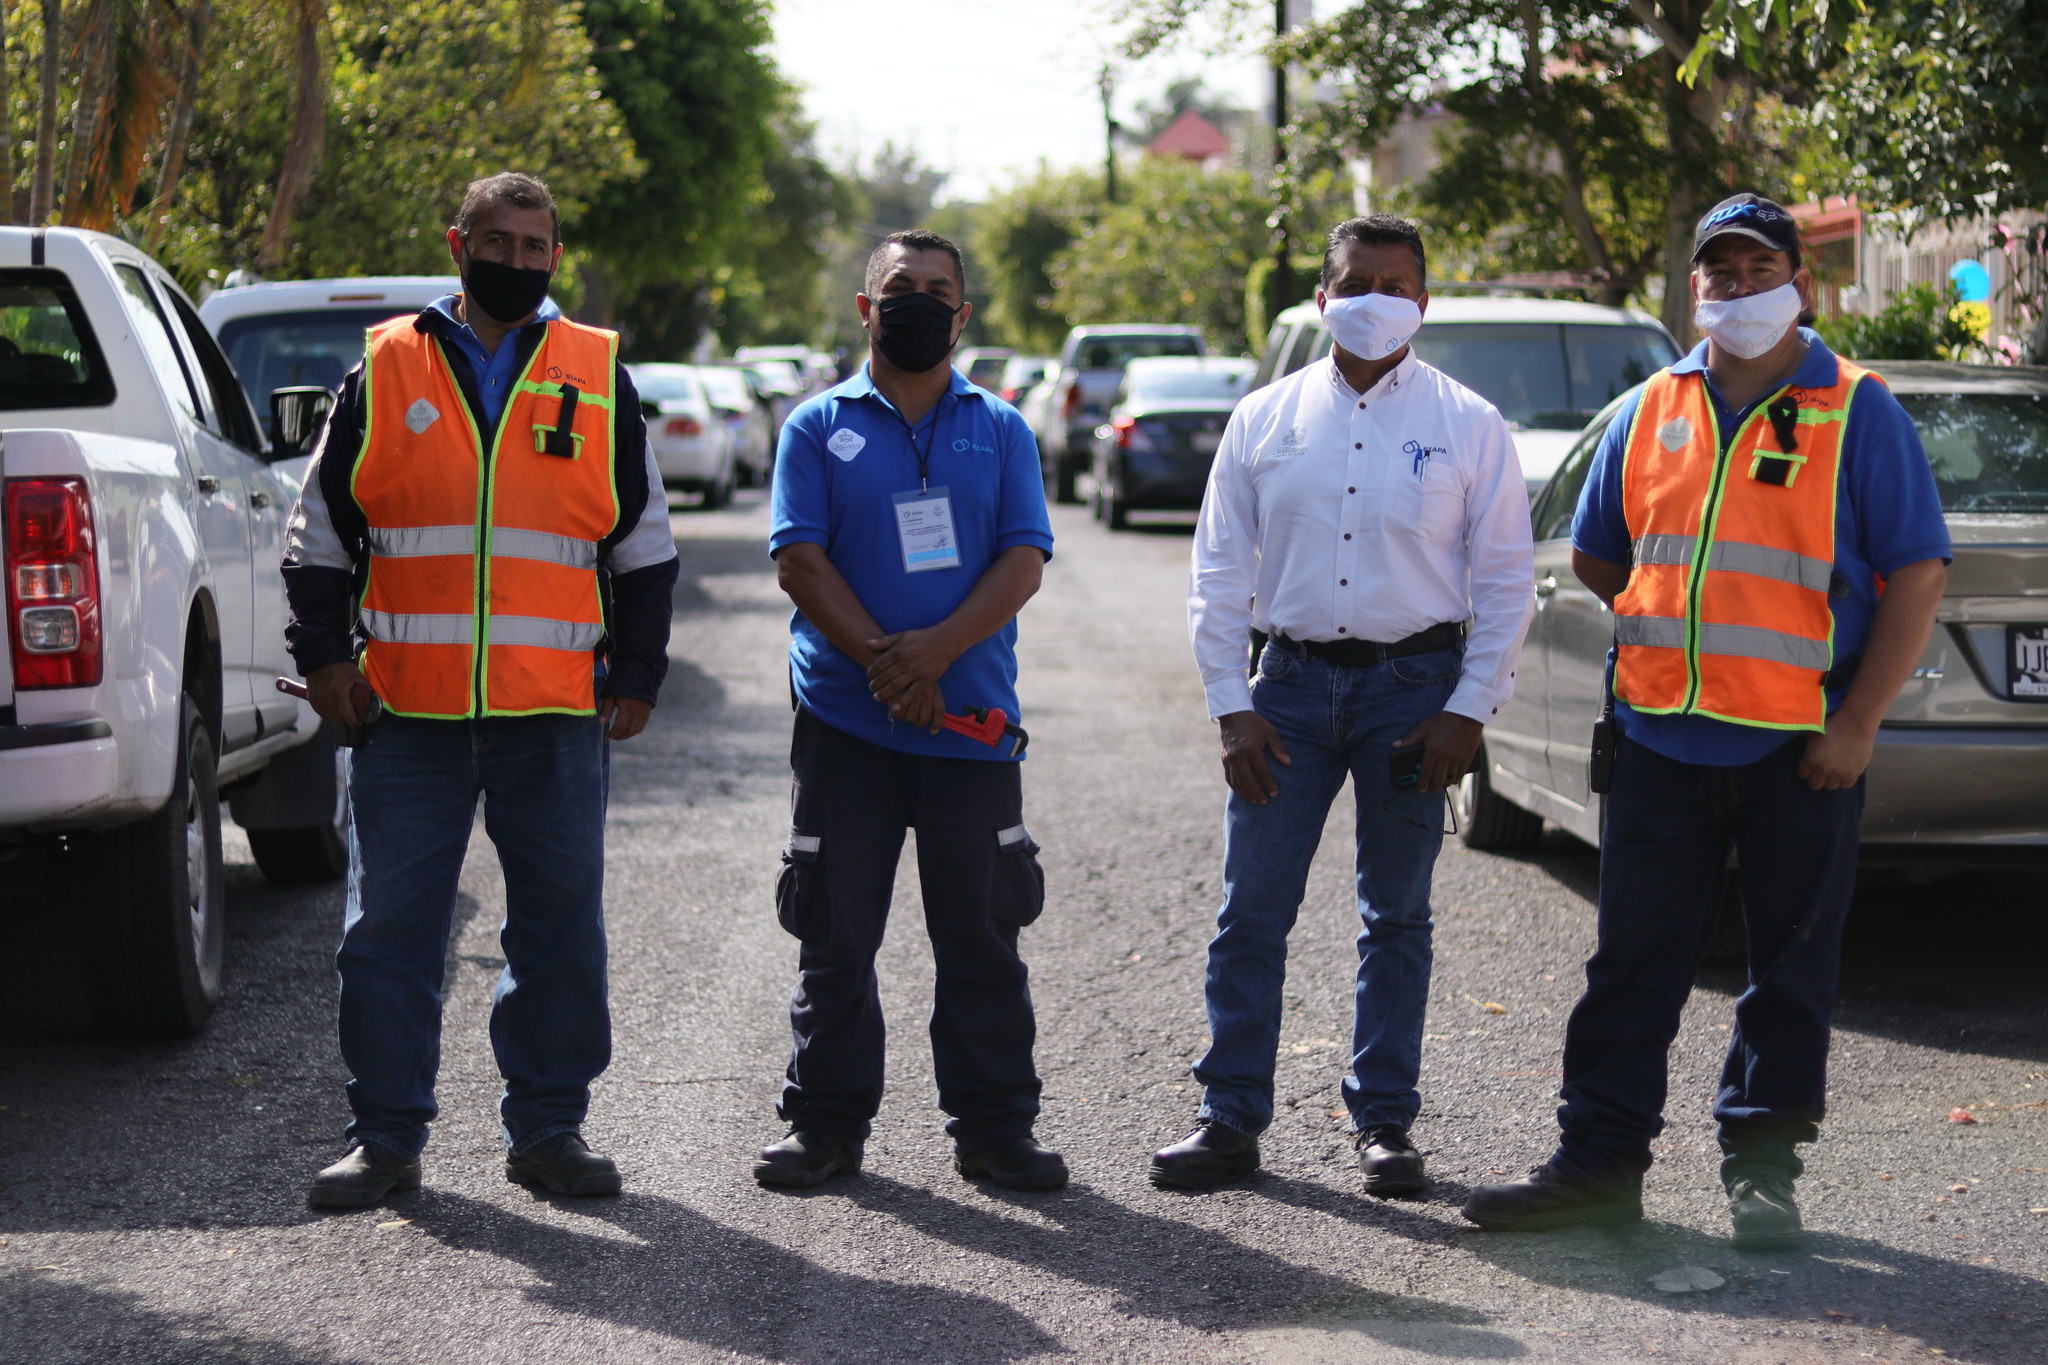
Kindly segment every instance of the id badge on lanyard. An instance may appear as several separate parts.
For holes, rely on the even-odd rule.
[[[961,562],[947,486],[940,486],[900,492],[892,496],[905,572],[913,573],[958,567]]]

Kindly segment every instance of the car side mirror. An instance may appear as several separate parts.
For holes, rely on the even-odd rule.
[[[309,452],[334,402],[334,394],[322,386],[293,386],[273,390],[270,396],[272,440],[271,458],[276,461],[292,459]]]

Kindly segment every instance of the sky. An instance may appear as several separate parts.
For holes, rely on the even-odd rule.
[[[978,200],[1035,170],[1041,160],[1055,167],[1101,164],[1105,137],[1097,78],[1118,37],[1108,18],[1115,0],[775,0],[773,52],[785,76],[802,89],[806,112],[818,124],[821,150],[842,167],[891,141],[916,148],[922,161],[951,175],[940,198]],[[1112,104],[1118,118],[1130,123],[1137,104],[1156,101],[1174,78],[1199,74],[1209,88],[1246,108],[1264,108],[1270,79],[1262,60],[1248,48],[1213,54],[1194,49],[1221,45],[1212,31],[1137,64],[1117,57],[1118,81]]]

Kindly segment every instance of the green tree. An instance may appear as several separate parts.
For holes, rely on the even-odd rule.
[[[841,237],[851,230],[857,203],[855,188],[824,161],[815,144],[815,128],[799,114],[793,93],[771,122],[769,149],[760,170],[767,195],[734,245],[724,265],[714,272],[712,298],[720,339],[728,345],[800,343],[823,346],[833,342],[830,308],[851,306],[849,301],[825,299],[825,270]]]
[[[989,299],[986,315],[990,337],[1001,343],[1037,354],[1056,354],[1071,323],[1054,305],[1053,261],[1099,218],[1104,207],[1102,177],[1093,171],[1053,170],[1043,166],[1033,175],[991,198],[984,206],[979,227],[978,265]]]
[[[1852,314],[1819,322],[1818,329],[1830,348],[1841,355],[1864,360],[1964,360],[1981,354],[1982,346],[1970,328],[1954,315],[1961,298],[1952,284],[1940,289],[1928,284],[1916,284],[1895,293],[1880,313],[1870,316]]]
[[[1148,158],[1131,174],[1123,202],[1110,206],[1053,259],[1054,308],[1072,323],[1139,320],[1200,325],[1213,349],[1231,355],[1246,350],[1244,280],[1253,263],[1265,255],[1270,240],[1266,220],[1269,204],[1245,173],[1228,170],[1208,172],[1179,159]]]

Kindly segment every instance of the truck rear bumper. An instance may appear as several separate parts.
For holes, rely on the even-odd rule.
[[[0,726],[0,829],[43,830],[91,828],[134,816],[117,797],[121,786],[116,741],[106,720],[94,719],[41,724]]]

